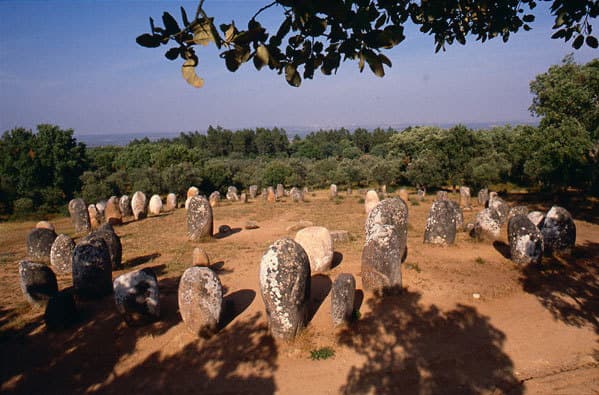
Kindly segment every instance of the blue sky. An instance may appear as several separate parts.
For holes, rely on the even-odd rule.
[[[367,68],[360,74],[355,63],[343,63],[336,76],[328,77],[316,72],[314,80],[305,80],[300,88],[289,87],[283,77],[271,71],[256,71],[251,62],[234,74],[227,71],[214,46],[200,49],[198,74],[206,80],[202,89],[191,88],[180,76],[180,60],[170,62],[162,55],[167,48],[145,49],[135,43],[136,36],[149,30],[148,16],[158,21],[165,10],[179,18],[179,6],[183,4],[192,16],[197,2],[168,1],[0,1],[0,132],[19,126],[33,128],[40,123],[50,123],[75,130],[76,134],[122,133],[175,133],[192,130],[204,131],[209,125],[220,125],[231,129],[262,126],[347,127],[442,123],[532,121],[528,110],[531,100],[528,82],[573,50],[569,44],[550,39],[552,20],[542,5],[532,31],[517,33],[506,45],[499,39],[484,44],[471,40],[464,46],[452,46],[444,53],[434,53],[433,39],[412,28],[407,28],[405,41],[385,54],[394,62],[384,78],[375,77]],[[220,24],[233,19],[243,25],[266,1],[205,0],[205,8]],[[274,7],[259,18],[265,26],[276,26],[281,10]],[[597,56],[597,51],[586,47],[575,52],[575,59],[583,64]]]

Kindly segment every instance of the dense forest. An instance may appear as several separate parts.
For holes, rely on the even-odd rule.
[[[0,215],[60,211],[73,196],[82,196],[86,202],[96,202],[114,195],[131,194],[137,190],[150,194],[176,193],[182,197],[189,186],[194,185],[205,193],[217,190],[224,192],[230,184],[242,189],[256,183],[260,188],[272,185],[325,187],[332,183],[342,187],[365,187],[385,184],[389,186],[409,185],[436,188],[468,185],[475,188],[509,183],[530,189],[555,191],[570,187],[595,195],[599,194],[599,58],[580,66],[567,56],[561,64],[554,66],[531,82],[530,87],[534,97],[530,110],[541,118],[538,126],[505,126],[484,130],[473,130],[459,124],[449,129],[417,126],[399,130],[388,129],[322,130],[308,134],[305,138],[287,136],[285,130],[260,128],[234,131],[210,126],[206,132],[183,132],[176,138],[151,141],[147,138],[132,141],[125,147],[110,146],[87,148],[73,137],[74,132],[52,125],[39,125],[36,132],[19,127],[5,132],[0,139]]]

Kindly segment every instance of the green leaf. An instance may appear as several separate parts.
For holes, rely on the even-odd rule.
[[[144,47],[151,48],[155,48],[160,46],[161,41],[162,37],[158,35],[153,35],[146,33],[137,37],[136,40],[137,44]]]
[[[172,47],[165,53],[165,57],[170,60],[174,60],[178,57],[180,52],[180,48],[178,47]]]
[[[162,17],[165,28],[165,34],[169,36],[179,32],[181,30],[177,22],[168,12],[164,12]]]
[[[295,87],[299,87],[301,83],[301,78],[298,72],[297,71],[296,66],[290,63],[286,65],[285,70],[285,77],[287,81],[290,85]]]
[[[182,68],[182,75],[185,80],[191,85],[197,88],[201,88],[204,84],[204,80],[198,76],[195,71],[195,66],[197,65],[196,61],[192,60],[193,59],[188,59],[183,63]]]
[[[586,39],[586,44],[590,47],[595,49],[598,48],[598,39],[593,36],[587,36]]]
[[[581,34],[579,34],[575,39],[572,44],[573,48],[577,49],[581,48],[581,47],[584,42],[584,36]]]

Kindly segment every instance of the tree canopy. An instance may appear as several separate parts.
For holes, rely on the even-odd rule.
[[[391,67],[392,63],[382,51],[399,45],[405,38],[404,32],[406,24],[411,23],[419,27],[420,32],[434,36],[435,51],[445,50],[446,46],[456,43],[464,45],[469,37],[483,42],[500,36],[506,43],[512,34],[521,30],[530,31],[535,17],[531,12],[538,4],[533,0],[419,0],[276,0],[264,5],[247,23],[247,29],[234,22],[216,25],[213,18],[208,16],[203,7],[204,0],[200,0],[194,18],[190,20],[185,9],[181,7],[181,24],[167,11],[162,16],[162,26],[158,26],[150,16],[150,32],[139,35],[136,40],[139,45],[151,48],[170,46],[164,56],[170,60],[183,59],[182,76],[191,86],[200,87],[205,83],[195,72],[199,60],[195,47],[213,43],[222,51],[220,55],[229,71],[235,72],[243,64],[251,60],[258,71],[266,66],[284,76],[289,85],[299,87],[302,79],[311,79],[317,69],[327,76],[335,73],[343,60],[357,61],[360,72],[367,65],[376,76],[383,77],[385,73],[384,66]],[[595,0],[552,0],[550,10],[555,22],[551,38],[571,41],[574,48],[579,49],[585,44],[592,48],[598,48],[598,41],[592,34],[592,21],[599,13],[599,3]],[[280,7],[282,21],[274,34],[268,32],[257,19],[262,12],[270,7]]]

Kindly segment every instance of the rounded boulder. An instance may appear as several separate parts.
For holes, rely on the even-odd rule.
[[[296,234],[295,241],[300,244],[307,254],[310,262],[310,267],[312,274],[330,271],[333,260],[334,249],[332,236],[327,228],[319,226],[311,226],[300,230]]]

